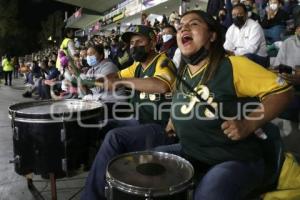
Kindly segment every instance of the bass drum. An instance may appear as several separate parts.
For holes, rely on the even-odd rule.
[[[92,102],[76,100],[51,101],[39,101],[20,103],[13,105],[9,107],[9,117],[11,118],[13,133],[13,141],[15,170],[18,174],[23,175],[30,173],[40,174],[46,176],[50,173],[56,174],[59,178],[70,174],[69,172],[79,169],[82,164],[86,164],[89,156],[89,146],[91,138],[100,130],[96,126],[99,122],[99,120],[103,120],[104,114],[102,102]]]
[[[106,196],[108,200],[192,200],[192,180],[194,173],[192,165],[186,160],[178,156],[171,154],[159,152],[135,152],[131,153],[123,154],[111,160],[107,168],[106,177],[108,185],[106,189]]]

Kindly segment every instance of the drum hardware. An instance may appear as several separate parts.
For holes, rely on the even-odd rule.
[[[19,140],[19,131],[18,127],[13,127],[13,137],[15,140]]]
[[[9,160],[10,165],[11,164],[16,164],[14,165],[18,168],[20,168],[20,156],[18,155],[16,155],[13,160]]]
[[[19,103],[14,105],[9,106],[9,115],[11,122],[13,137],[14,158],[9,162],[14,164],[16,173],[26,176],[28,187],[30,191],[35,199],[44,199],[34,185],[32,178],[27,177],[27,174],[34,173],[42,176],[43,178],[50,179],[51,183],[51,190],[52,200],[57,200],[56,178],[62,178],[71,174],[75,175],[85,162],[88,141],[90,140],[90,132],[86,134],[85,129],[81,127],[78,121],[78,117],[80,117],[81,122],[85,124],[94,124],[103,118],[103,104],[99,102],[89,102],[78,100],[65,100],[57,101],[49,100],[47,101],[39,101]],[[90,129],[96,132],[98,129]]]
[[[107,167],[106,177],[107,185],[105,189],[105,195],[108,200],[192,200],[193,196],[193,183],[192,179],[194,175],[194,171],[192,165],[184,159],[178,156],[171,154],[159,152],[134,152],[120,155],[111,160]]]
[[[66,140],[66,136],[65,129],[61,129],[60,133],[61,135],[61,142],[64,142]]]

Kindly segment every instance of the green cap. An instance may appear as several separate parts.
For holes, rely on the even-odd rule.
[[[124,42],[129,43],[133,35],[143,35],[149,38],[149,39],[153,39],[155,36],[154,30],[151,27],[142,25],[135,25],[131,27],[130,26],[129,30],[122,35],[121,38]]]

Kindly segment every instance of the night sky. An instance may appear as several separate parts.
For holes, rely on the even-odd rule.
[[[75,7],[52,0],[18,0],[19,4],[19,20],[27,26],[32,28],[33,29],[40,29],[40,23],[48,18],[47,17],[47,16],[58,10],[67,11],[69,16],[74,12],[75,8]]]

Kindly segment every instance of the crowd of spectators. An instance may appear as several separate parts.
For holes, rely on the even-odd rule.
[[[67,98],[78,98],[98,100],[112,100],[107,94],[93,86],[88,84],[86,85],[83,80],[93,81],[102,76],[128,67],[134,63],[130,50],[130,45],[121,40],[120,35],[117,31],[113,30],[107,34],[94,35],[89,38],[74,38],[74,31],[70,29],[65,29],[65,38],[69,38],[65,47],[53,47],[19,58],[12,58],[11,65],[13,66],[14,76],[22,75],[27,88],[23,95],[25,97],[32,97],[33,93],[36,99],[47,99],[54,98],[58,99]],[[297,55],[300,50],[300,32],[299,34],[300,21],[299,6],[297,1],[292,0],[284,2],[280,0],[272,0],[260,2],[252,0],[245,0],[241,1],[237,0],[227,0],[218,6],[211,7],[215,2],[210,0],[206,11],[213,15],[221,25],[222,29],[225,49],[229,55],[233,55],[246,56],[251,60],[267,68],[275,68],[281,65],[286,65],[293,69],[300,65],[300,59]],[[169,16],[163,15],[162,20],[155,19],[151,24],[146,13],[142,14],[141,24],[153,27],[156,37],[156,51],[160,53],[166,53],[168,57],[172,59],[175,65],[178,67],[181,59],[181,54],[177,46],[176,35],[176,31],[181,28],[179,22],[180,16],[177,11],[173,11]],[[294,84],[298,84],[297,77],[282,77],[291,80]],[[5,84],[12,84],[7,80]],[[9,73],[6,73],[9,80]]]

